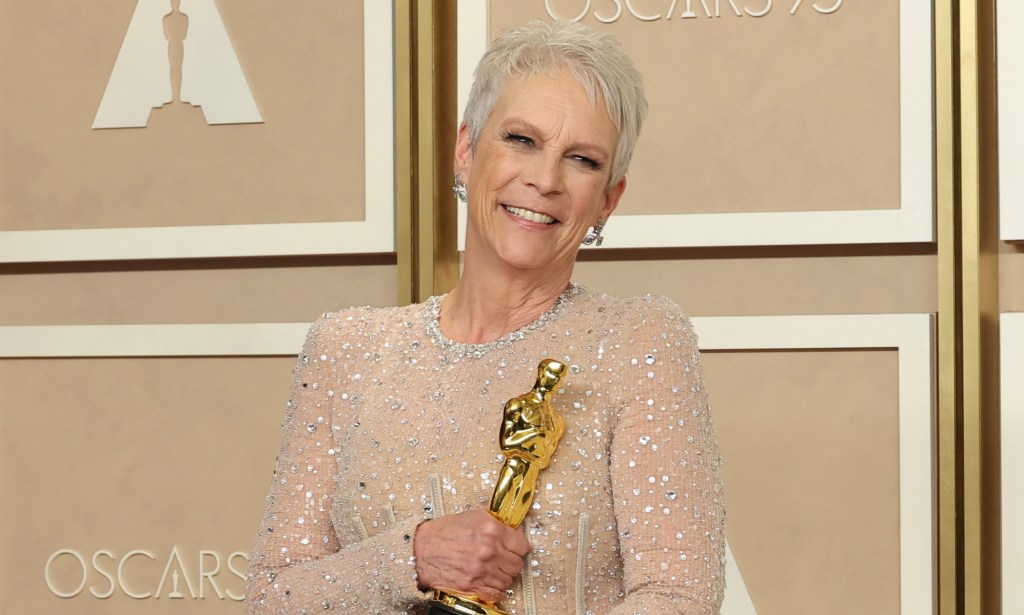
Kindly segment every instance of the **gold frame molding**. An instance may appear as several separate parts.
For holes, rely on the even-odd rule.
[[[450,290],[457,283],[459,272],[458,254],[455,248],[455,206],[450,193],[451,161],[456,132],[454,104],[455,98],[456,7],[454,0],[397,0],[395,4],[396,42],[396,87],[398,108],[404,111],[398,117],[398,139],[396,153],[399,170],[397,174],[399,303],[407,304]],[[430,145],[414,147],[414,143]]]
[[[938,426],[939,448],[939,534],[938,587],[940,615],[977,615],[1000,612],[1001,593],[999,567],[999,398],[998,242],[995,66],[995,0],[935,1],[937,198],[939,293],[939,403]]]

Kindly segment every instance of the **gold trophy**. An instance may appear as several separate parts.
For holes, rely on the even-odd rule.
[[[552,359],[545,359],[539,363],[536,383],[531,391],[506,401],[498,442],[505,457],[489,507],[490,514],[512,528],[518,528],[525,518],[534,498],[537,481],[540,471],[548,466],[565,429],[565,421],[553,408],[550,397],[564,377],[565,365]],[[476,597],[434,587],[430,615],[452,614],[461,615],[509,615],[504,611]]]

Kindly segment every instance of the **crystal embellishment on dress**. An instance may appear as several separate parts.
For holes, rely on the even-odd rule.
[[[442,300],[391,308],[356,307],[323,315],[311,329],[296,366],[286,410],[285,435],[249,574],[248,601],[260,612],[313,612],[346,613],[425,613],[424,596],[418,585],[412,537],[423,520],[487,505],[505,457],[495,445],[497,412],[535,371],[539,356],[553,356],[568,367],[556,400],[567,422],[564,441],[543,478],[524,525],[532,548],[520,578],[498,608],[520,614],[545,613],[671,612],[680,603],[703,605],[697,612],[715,613],[723,590],[724,514],[718,455],[694,334],[677,304],[665,297],[620,298],[572,288],[543,318],[490,344],[456,344],[429,327]]]
[[[428,337],[441,348],[448,349],[454,354],[460,356],[471,356],[478,358],[495,348],[512,345],[515,341],[525,339],[527,335],[534,331],[543,329],[549,320],[556,316],[561,309],[584,291],[584,287],[571,282],[551,307],[532,322],[495,340],[485,343],[462,343],[451,340],[441,331],[439,321],[441,304],[447,295],[432,296],[423,303],[426,311],[426,332]]]

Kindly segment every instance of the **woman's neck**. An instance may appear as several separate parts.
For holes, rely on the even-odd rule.
[[[519,276],[479,275],[470,267],[466,267],[458,284],[445,299],[440,309],[439,324],[444,335],[449,339],[464,343],[484,343],[492,341],[521,328],[534,321],[551,308],[569,285],[571,272],[563,276],[546,276],[542,279]]]

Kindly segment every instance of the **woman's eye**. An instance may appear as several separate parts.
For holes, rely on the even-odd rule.
[[[573,160],[577,161],[591,169],[596,170],[600,170],[601,166],[599,162],[585,156],[580,155],[571,156]]]
[[[506,133],[505,140],[513,143],[525,145],[533,145],[533,140],[526,136],[518,134],[510,133]]]

